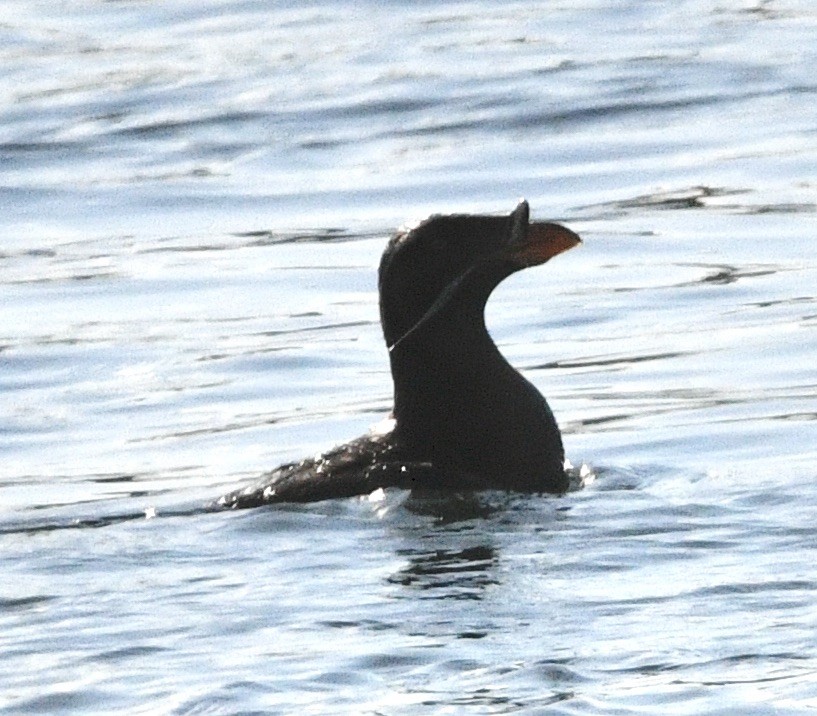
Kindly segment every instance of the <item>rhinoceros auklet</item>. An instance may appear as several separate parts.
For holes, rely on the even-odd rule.
[[[509,216],[435,215],[389,240],[379,267],[380,315],[394,382],[394,407],[390,430],[364,436],[318,456],[275,468],[257,483],[222,496],[212,507],[219,509],[243,508],[281,502],[307,502],[365,494],[386,487],[457,491],[491,489],[560,493],[568,488],[561,434],[544,396],[503,358],[486,329],[483,312],[490,293],[502,280],[518,270],[543,263],[581,242],[575,233],[555,223],[529,223],[529,204],[523,200]]]

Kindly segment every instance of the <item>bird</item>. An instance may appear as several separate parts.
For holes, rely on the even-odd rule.
[[[391,487],[420,491],[460,492],[488,490],[562,494],[569,488],[562,436],[546,399],[500,353],[486,327],[484,313],[489,296],[499,283],[519,270],[539,265],[582,242],[576,233],[557,223],[530,221],[529,203],[523,199],[509,215],[436,214],[390,238],[381,259],[378,276],[380,318],[394,385],[394,409],[383,427],[318,455],[279,466],[251,484],[223,495],[212,505],[212,509],[239,509],[286,502],[304,503],[363,495]]]

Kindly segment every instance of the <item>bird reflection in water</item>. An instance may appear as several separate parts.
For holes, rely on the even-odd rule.
[[[481,600],[485,588],[491,585],[498,584],[499,580],[495,573],[498,562],[498,555],[493,547],[486,545],[477,545],[457,550],[442,549],[425,552],[407,550],[397,553],[408,558],[408,564],[387,579],[390,583],[397,584],[427,593],[422,598],[440,599]]]

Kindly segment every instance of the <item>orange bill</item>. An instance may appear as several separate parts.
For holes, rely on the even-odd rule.
[[[507,256],[527,267],[542,264],[557,255],[581,243],[580,237],[572,231],[558,224],[545,222],[529,224],[524,241],[511,246],[507,249]]]

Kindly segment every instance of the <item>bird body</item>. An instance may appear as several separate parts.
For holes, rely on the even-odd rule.
[[[394,427],[388,432],[364,436],[314,458],[282,466],[264,476],[258,484],[227,494],[216,503],[223,508],[249,507],[276,502],[305,502],[370,493],[377,488],[392,487],[450,490],[504,489],[525,492],[564,492],[568,486],[560,431],[545,398],[500,353],[485,327],[484,308],[493,289],[506,277],[521,269],[541,263],[581,242],[577,235],[556,223],[529,223],[529,206],[523,200],[509,216],[436,215],[391,239],[382,257],[379,272],[380,315],[394,383]]]

